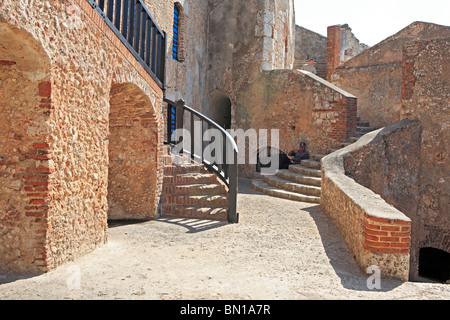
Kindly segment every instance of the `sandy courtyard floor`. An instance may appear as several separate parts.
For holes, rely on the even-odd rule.
[[[381,279],[381,289],[369,289],[367,285],[368,274],[359,269],[337,230],[318,205],[273,198],[250,190],[250,180],[240,179],[239,206],[240,224],[230,224],[199,220],[164,218],[138,224],[110,225],[108,244],[81,258],[46,274],[32,277],[19,277],[9,274],[0,275],[0,299],[32,299],[81,299],[140,299],[163,300],[186,299],[193,300],[208,299],[283,300],[362,299],[381,300],[404,299],[450,299],[450,285],[416,282],[403,282],[390,279]]]

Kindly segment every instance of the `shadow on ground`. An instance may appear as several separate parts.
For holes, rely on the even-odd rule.
[[[40,276],[44,274],[44,273],[21,274],[20,274],[16,272],[0,272],[0,285],[11,283],[16,281],[28,279]]]
[[[160,222],[172,224],[186,228],[188,230],[187,233],[196,233],[222,227],[229,224],[226,222],[210,220],[182,218],[162,217],[155,220],[155,221]]]
[[[357,262],[354,256],[347,247],[342,236],[329,217],[325,213],[319,205],[303,209],[308,212],[314,220],[320,234],[322,243],[331,265],[339,277],[344,288],[352,290],[386,292],[390,291],[404,284],[401,280],[389,278],[383,278],[379,280],[380,288],[378,289],[370,285],[376,284],[374,277],[374,273],[367,273],[359,267]]]
[[[373,289],[371,285],[376,283],[373,280],[373,273],[368,273],[360,268],[352,252],[348,249],[342,236],[331,220],[322,209],[320,205],[316,204],[312,204],[309,206],[302,206],[302,210],[309,213],[318,229],[323,247],[330,264],[338,276],[343,287],[350,290],[363,291],[371,291],[388,292],[404,284],[401,280],[386,278],[380,279],[380,289]],[[239,181],[239,194],[252,194],[264,197],[270,199],[271,197],[255,191],[251,187],[251,179],[241,179]]]

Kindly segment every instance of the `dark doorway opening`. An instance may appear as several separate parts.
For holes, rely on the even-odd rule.
[[[230,99],[226,94],[219,90],[215,90],[209,97],[210,101],[211,111],[210,118],[219,125],[226,130],[231,128],[231,124],[232,120],[231,113],[232,103]]]
[[[450,280],[450,253],[438,249],[432,248],[421,248],[419,255],[419,276],[433,280],[441,282],[445,282]]]

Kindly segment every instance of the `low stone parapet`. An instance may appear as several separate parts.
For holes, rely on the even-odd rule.
[[[409,275],[409,269],[411,234],[411,220],[404,214],[384,201],[379,195],[357,183],[345,174],[344,161],[344,156],[368,144],[382,130],[380,129],[364,136],[357,142],[322,158],[322,186],[321,205],[340,231],[348,247],[352,252],[361,268],[365,271],[371,266],[379,266],[382,276],[397,278],[407,282]]]

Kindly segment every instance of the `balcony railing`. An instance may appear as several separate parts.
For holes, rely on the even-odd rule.
[[[100,16],[108,25],[139,62],[142,66],[153,78],[161,88],[164,88],[165,68],[166,34],[157,24],[145,5],[142,0],[87,0]]]

